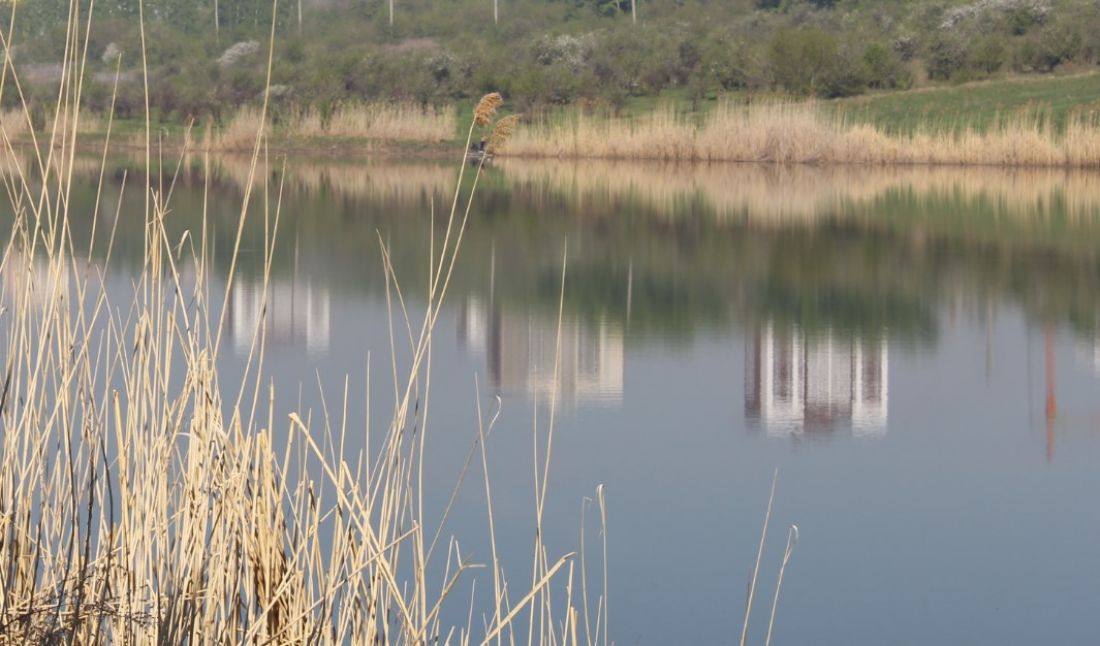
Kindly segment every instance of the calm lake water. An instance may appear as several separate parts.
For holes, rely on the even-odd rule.
[[[762,643],[789,524],[802,535],[785,574],[773,642],[791,644],[983,644],[1096,643],[1100,638],[1100,508],[1092,498],[1100,484],[1100,175],[986,170],[645,165],[501,161],[483,176],[433,349],[426,509],[438,519],[477,434],[477,406],[489,417],[500,396],[501,414],[488,442],[499,546],[512,591],[529,585],[534,526],[533,427],[543,432],[553,406],[556,426],[545,524],[552,559],[577,548],[583,501],[606,487],[611,638],[618,644],[736,643],[774,469],[779,479],[750,633],[751,643]],[[432,235],[441,238],[458,167],[445,164],[357,164],[289,159],[287,163],[267,318],[268,351],[263,367],[288,411],[298,405],[339,416],[347,383],[348,454],[362,448],[365,426],[383,430],[393,403],[390,324],[380,242],[387,244],[413,322],[422,314]],[[252,216],[227,313],[233,351],[223,358],[223,385],[239,381],[261,307],[263,218]],[[109,174],[105,211],[121,213],[108,284],[125,296],[142,259],[141,192],[132,185],[120,196],[122,169]],[[243,160],[221,159],[210,176],[209,219],[222,291],[248,165]],[[489,559],[481,470],[474,467],[447,528],[477,562]],[[177,237],[201,226],[202,172],[183,173],[173,193],[169,227]],[[598,517],[590,506],[586,514],[590,585],[600,585]],[[559,299],[563,302],[559,387],[553,387]],[[394,315],[398,364],[408,365],[403,323]],[[75,200],[95,199],[93,173],[74,190]],[[448,616],[464,625],[468,606],[459,599]]]

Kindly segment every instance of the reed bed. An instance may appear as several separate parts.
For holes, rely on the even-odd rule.
[[[322,115],[316,108],[311,108],[289,118],[280,126],[287,134],[305,136],[351,137],[387,140],[428,141],[449,141],[453,139],[457,130],[457,119],[455,110],[451,106],[438,107],[407,103],[357,103],[339,105],[327,116]]]
[[[457,115],[452,107],[436,107],[405,103],[379,103],[342,104],[326,115],[314,107],[281,115],[277,123],[265,123],[264,128],[282,138],[339,138],[393,141],[439,142],[452,140],[457,130]],[[252,106],[239,109],[221,129],[209,128],[203,142],[205,149],[223,151],[248,151],[262,125],[261,110]]]
[[[43,116],[44,125],[39,123],[36,127],[40,133],[56,133],[60,139],[64,139],[65,130],[75,129],[79,134],[102,133],[105,128],[105,119],[100,115],[87,111],[81,111],[77,119],[74,115],[63,112],[55,116],[52,112]],[[30,111],[18,108],[0,109],[0,126],[8,138],[13,141],[23,140],[29,138],[32,130],[31,126],[34,120],[30,118]]]
[[[876,127],[835,116],[815,102],[743,104],[722,103],[696,124],[666,107],[636,119],[593,117],[577,112],[566,117],[536,122],[518,133],[500,154],[531,157],[625,159],[677,161],[718,161],[841,164],[932,164],[1100,168],[1100,128],[1093,114],[1081,113],[1070,116],[1064,128],[1054,129],[1041,114],[1019,114],[1000,119],[991,128],[924,128],[911,133],[890,133]]]
[[[226,343],[226,309],[236,269],[247,217],[263,219],[262,284],[268,286],[280,216],[282,179],[264,157],[266,108],[259,109],[229,268],[216,270],[207,225],[171,240],[164,224],[170,216],[174,174],[154,175],[151,123],[147,114],[143,170],[129,176],[124,189],[142,193],[143,263],[128,294],[107,291],[115,230],[133,224],[137,213],[120,213],[98,198],[90,212],[71,211],[77,127],[85,26],[69,23],[59,103],[65,116],[28,155],[0,136],[11,215],[9,235],[0,252],[0,346],[4,347],[0,399],[0,643],[250,644],[486,644],[527,635],[528,642],[549,644],[608,643],[606,590],[588,589],[583,565],[542,543],[553,421],[535,426],[535,496],[530,580],[521,585],[506,584],[497,554],[486,444],[496,419],[479,409],[467,465],[480,453],[491,549],[480,564],[446,530],[446,518],[428,518],[422,507],[432,340],[469,215],[473,195],[456,191],[441,237],[432,246],[424,319],[411,320],[390,263],[384,262],[395,330],[391,369],[395,377],[391,420],[384,429],[362,431],[369,447],[355,456],[346,456],[346,412],[356,396],[345,391],[330,400],[343,408],[316,413],[291,407],[265,378],[265,325],[257,321],[240,379],[226,380],[218,368]],[[476,596],[470,577],[473,568],[486,567],[492,590]],[[92,223],[91,242],[75,240],[70,224],[80,217]],[[457,605],[466,622],[454,624],[444,618],[449,605]],[[605,517],[602,490],[596,491],[601,519]],[[102,195],[106,161],[97,174]]]

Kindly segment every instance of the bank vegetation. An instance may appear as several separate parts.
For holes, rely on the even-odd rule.
[[[1041,111],[1029,111],[1000,117],[985,127],[928,125],[909,132],[895,132],[837,114],[825,105],[811,102],[768,102],[751,104],[724,103],[698,119],[681,116],[668,107],[632,119],[594,116],[575,111],[529,124],[509,144],[503,154],[526,157],[752,162],[864,164],[948,164],[1085,168],[1100,167],[1100,123],[1092,112],[1072,113],[1059,128]]]

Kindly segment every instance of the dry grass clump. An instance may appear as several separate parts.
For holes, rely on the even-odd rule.
[[[206,126],[202,143],[203,150],[215,151],[250,151],[261,132],[265,127],[265,118],[262,110],[252,107],[244,107],[237,111],[222,128],[215,128],[210,122]]]
[[[299,116],[288,119],[279,127],[283,133],[292,136],[318,136],[351,137],[388,140],[425,141],[440,141],[453,139],[457,126],[455,110],[448,106],[438,107],[404,103],[368,103],[343,105],[339,106],[324,120],[316,110],[308,110]]]
[[[485,445],[493,422],[473,428],[471,456],[481,451],[489,526],[492,592],[488,605],[473,596],[453,602],[469,620],[452,626],[443,618],[455,592],[470,585],[469,571],[478,566],[445,530],[446,519],[428,518],[423,511],[424,449],[427,434],[432,339],[473,201],[458,181],[442,239],[433,240],[423,321],[396,315],[407,334],[395,338],[392,356],[396,385],[391,420],[381,432],[365,432],[368,449],[353,457],[342,451],[350,432],[338,415],[279,412],[281,400],[264,375],[266,325],[257,320],[241,378],[229,380],[219,371],[230,293],[219,286],[233,285],[247,218],[262,217],[266,236],[258,245],[266,296],[281,211],[281,191],[263,157],[263,130],[254,131],[236,234],[226,269],[215,263],[205,217],[201,229],[171,239],[166,228],[174,177],[154,177],[148,117],[144,167],[124,189],[142,193],[143,262],[121,300],[106,289],[115,226],[132,226],[136,214],[107,211],[101,164],[94,207],[77,212],[71,196],[76,140],[60,135],[77,131],[83,27],[69,25],[64,61],[61,102],[70,121],[53,128],[47,145],[35,146],[24,169],[8,141],[0,149],[14,171],[3,177],[13,213],[8,239],[0,245],[0,341],[3,376],[0,380],[0,639],[3,643],[248,644],[488,644],[500,637],[514,642],[513,626],[522,616],[531,643],[575,644],[597,642],[606,608],[603,596],[596,599],[596,632],[589,631],[588,592],[575,582],[573,553],[555,554],[541,540],[552,427],[538,429],[532,579],[523,586],[507,585],[497,556]],[[382,244],[388,290],[405,313],[402,293]],[[266,106],[241,118],[236,143],[244,146],[246,125],[266,122]],[[78,217],[90,224],[91,242],[75,240],[69,226]],[[344,412],[354,396],[342,394]]]
[[[1090,115],[1073,115],[1062,132],[1049,126],[1048,120],[1030,114],[1014,115],[985,130],[966,128],[957,131],[923,129],[910,134],[889,133],[870,125],[851,122],[832,116],[814,102],[782,102],[745,105],[721,104],[696,125],[666,107],[636,119],[594,118],[578,112],[563,119],[539,122],[516,136],[507,152],[515,156],[696,161],[739,161],[796,163],[929,164],[951,164],[1052,167],[1100,167],[1100,127]]]
[[[48,131],[56,133],[58,140],[63,140],[68,132],[71,136],[71,130],[75,127],[78,133],[84,134],[91,133],[102,133],[105,129],[105,121],[101,116],[83,110],[76,119],[73,114],[62,113],[55,118],[52,114],[44,117]],[[12,141],[20,140],[30,134],[32,121],[28,117],[28,112],[18,108],[0,109],[0,128],[3,132],[3,136]]]
[[[284,116],[277,124],[269,124],[278,135],[285,137],[330,137],[398,141],[442,141],[452,139],[457,127],[455,111],[450,107],[438,107],[399,103],[342,104],[326,116],[314,107]],[[208,150],[231,151],[248,150],[260,130],[259,109],[246,106],[233,115],[224,127],[212,132],[203,145]]]
[[[6,138],[13,140],[18,138],[30,130],[30,125],[25,112],[20,109],[11,108],[9,109],[0,110],[0,128]]]

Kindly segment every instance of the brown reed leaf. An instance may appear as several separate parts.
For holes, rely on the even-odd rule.
[[[488,152],[497,152],[503,147],[513,132],[522,115],[518,114],[514,114],[502,118],[497,122],[489,139],[487,146]]]
[[[484,95],[479,101],[474,110],[474,118],[478,126],[483,127],[488,126],[497,110],[503,102],[502,96],[496,92]]]

